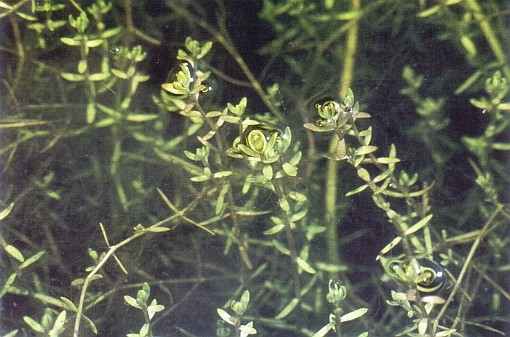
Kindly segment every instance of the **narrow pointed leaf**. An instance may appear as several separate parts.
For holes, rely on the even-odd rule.
[[[344,322],[353,320],[358,318],[364,315],[368,310],[367,308],[361,308],[346,314],[340,317],[340,322]]]
[[[407,229],[404,233],[406,236],[412,234],[416,232],[425,226],[426,226],[433,216],[433,214],[429,214],[429,215],[425,217],[418,222],[414,225]]]
[[[308,264],[305,260],[300,257],[296,257],[296,262],[300,268],[304,270],[306,272],[311,274],[315,274],[316,273],[315,269]]]
[[[263,232],[264,235],[273,235],[282,231],[285,227],[285,225],[283,224],[279,224]]]
[[[276,315],[274,319],[278,320],[281,319],[285,318],[287,316],[296,308],[299,303],[299,299],[297,298],[293,298],[289,303],[280,313]]]
[[[25,260],[23,255],[17,248],[13,246],[8,244],[4,248],[7,253],[20,262],[24,262]]]
[[[11,203],[7,208],[3,209],[0,213],[0,220],[4,219],[11,211],[14,205],[14,203]]]
[[[24,316],[23,319],[32,329],[33,330],[39,333],[44,334],[45,332],[45,330],[43,326],[39,323],[30,317],[26,316]]]
[[[229,324],[233,325],[234,324],[232,320],[232,316],[224,310],[220,308],[218,308],[217,311],[218,315],[226,322]]]

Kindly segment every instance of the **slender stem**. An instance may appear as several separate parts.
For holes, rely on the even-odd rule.
[[[231,187],[232,185],[228,177],[225,180],[225,184],[229,185],[227,189],[226,198],[227,196],[227,203],[229,207],[229,213],[232,219],[233,225],[233,234],[236,240],[240,257],[244,264],[248,269],[252,269],[253,265],[249,257],[247,250],[247,244],[245,239],[243,237],[239,217],[237,213],[234,195]],[[222,170],[229,170],[231,165],[225,149],[227,143],[222,133],[216,132],[215,131],[214,138],[216,142]],[[195,101],[196,106],[201,113],[210,130],[216,131],[218,127],[216,125],[210,118],[206,117],[206,111],[203,109],[198,101],[198,95]]]
[[[15,12],[20,8],[27,2],[31,0],[23,0],[21,1],[9,8],[4,12],[0,13],[0,19],[6,17],[11,14]]]
[[[340,263],[338,240],[337,210],[338,188],[338,178],[337,174],[338,168],[338,161],[333,159],[327,161],[325,191],[325,209],[327,228],[327,245],[328,255],[330,263],[336,264]],[[354,19],[347,34],[343,70],[341,76],[339,93],[340,97],[344,97],[352,83],[357,46],[359,21]],[[351,9],[355,11],[360,9],[360,0],[352,0],[351,5]],[[330,147],[330,153],[334,153],[337,145],[337,141],[335,137],[331,140]],[[332,275],[335,279],[338,275]]]
[[[244,60],[235,47],[235,46],[228,35],[214,28],[206,21],[200,18],[179,5],[169,0],[166,4],[171,7],[176,13],[186,18],[190,22],[194,22],[209,32],[225,49],[232,57],[239,66],[251,84],[251,85],[274,116],[283,121],[284,119],[282,114],[274,105],[270,100],[264,91],[260,83],[253,74]]]
[[[94,275],[98,273],[107,261],[114,255],[117,250],[144,235],[152,232],[148,230],[139,231],[115,245],[109,247],[109,249],[101,260],[97,264],[93,270],[86,276],[81,290],[79,302],[77,309],[73,332],[73,337],[79,337],[80,326],[85,307],[85,299],[90,282],[93,280]],[[159,227],[177,218],[182,218],[184,214],[196,207],[198,202],[203,196],[199,195],[195,200],[188,204],[185,208],[180,211],[176,210],[175,214],[148,227],[147,229]],[[166,196],[162,195],[163,199],[168,202]]]
[[[503,205],[499,204],[484,225],[478,236],[473,243],[467,257],[466,258],[462,268],[458,276],[454,286],[448,298],[438,314],[435,321],[435,324],[438,324],[442,317],[453,300],[454,297],[459,289],[462,282],[475,253],[478,248],[480,243],[487,233],[488,230],[498,214],[500,214],[504,207]],[[458,323],[459,322],[455,322],[452,328]]]
[[[507,53],[503,49],[497,37],[487,16],[484,15],[480,6],[476,0],[466,0],[465,3],[472,12],[480,27],[488,43],[491,48],[493,53],[497,60],[501,63],[502,69],[504,73],[506,78],[510,81],[510,67],[507,62]]]
[[[297,260],[298,254],[297,247],[292,230],[290,226],[289,216],[288,212],[285,211],[280,208],[283,218],[285,226],[285,233],[287,242],[289,246],[290,253],[290,257],[294,266],[294,284],[295,294],[297,298],[301,298],[301,290],[300,277],[298,272],[298,268]],[[271,180],[278,200],[287,199],[287,193],[285,190],[284,186],[277,178],[273,177]]]

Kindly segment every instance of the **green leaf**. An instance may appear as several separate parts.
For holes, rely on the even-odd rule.
[[[186,150],[184,150],[184,155],[189,159],[193,161],[201,161],[201,158],[196,154]]]
[[[377,150],[377,146],[367,145],[363,146],[362,146],[356,149],[355,154],[358,155],[363,155],[371,153],[376,151]]]
[[[20,262],[24,262],[25,261],[24,257],[20,251],[15,247],[11,245],[7,244],[4,248],[7,253]]]
[[[166,227],[150,227],[146,229],[147,232],[158,233],[165,232],[170,230],[170,228]]]
[[[365,190],[368,186],[367,184],[363,185],[362,185],[359,187],[346,193],[346,196],[348,196],[356,194],[361,192]]]
[[[103,39],[111,38],[112,37],[119,34],[123,31],[123,28],[119,26],[116,27],[102,31],[99,36]]]
[[[239,329],[241,331],[240,336],[247,336],[251,334],[256,334],[257,332],[257,330],[253,328],[253,321],[250,321],[249,323],[240,326]]]
[[[59,336],[62,332],[63,331],[66,320],[66,311],[64,310],[60,312],[55,321],[52,329],[50,330],[49,335],[52,336]]]
[[[348,88],[346,95],[343,102],[346,107],[353,107],[355,101],[354,98],[354,94],[351,88]]]
[[[225,209],[225,205],[224,202],[225,196],[228,192],[230,189],[230,184],[224,184],[221,189],[217,199],[216,201],[215,214],[218,215]]]
[[[353,320],[358,318],[364,315],[368,310],[367,308],[361,308],[346,314],[340,317],[340,322],[344,322]]]
[[[149,323],[145,323],[141,328],[139,332],[139,337],[147,337],[149,332],[150,325]]]
[[[19,269],[23,269],[34,263],[45,254],[45,251],[41,251],[37,253],[30,257],[22,263],[19,267]]]
[[[306,123],[303,125],[305,128],[315,132],[330,132],[334,130],[335,128],[334,124],[323,120],[319,120],[314,123]]]
[[[85,60],[80,60],[78,63],[77,69],[78,73],[83,74],[85,73],[88,67],[87,61]]]
[[[460,38],[461,43],[467,53],[469,58],[475,57],[477,53],[477,49],[476,46],[471,38],[467,35],[462,35]]]
[[[89,75],[88,78],[89,81],[99,82],[100,81],[104,81],[110,77],[110,74],[107,72],[103,73],[94,73]]]
[[[5,282],[2,288],[1,290],[0,288],[0,299],[12,288],[12,284],[13,284],[18,275],[18,273],[11,273]]]
[[[234,105],[230,103],[227,104],[228,109],[233,113],[238,116],[241,116],[244,112],[246,108],[247,102],[247,98],[245,97],[243,97],[238,105]]]
[[[76,82],[85,81],[85,75],[81,74],[73,73],[65,73],[63,72],[59,74],[67,81]]]
[[[332,330],[335,325],[336,324],[329,322],[331,323],[329,323],[321,328],[320,330],[315,333],[312,337],[322,337],[326,335],[330,330]]]
[[[366,182],[370,182],[371,180],[369,172],[365,169],[361,167],[360,166],[357,170],[357,173],[360,178]]]
[[[282,198],[278,201],[279,203],[280,208],[286,212],[289,212],[290,210],[290,206],[286,198]]]
[[[96,110],[94,102],[90,102],[87,104],[86,115],[86,120],[88,124],[90,124],[94,122],[96,114]]]
[[[348,266],[344,265],[334,264],[319,262],[317,264],[317,268],[324,271],[332,273],[334,273],[346,271],[349,269]]]
[[[305,260],[300,257],[296,257],[296,262],[301,269],[306,272],[310,274],[314,274],[316,273],[315,269],[308,264]]]
[[[271,180],[273,177],[273,171],[272,166],[268,164],[263,167],[263,175],[267,180]]]
[[[111,73],[115,76],[121,79],[127,80],[129,77],[127,73],[123,71],[118,69],[113,68],[109,70],[112,72]]]
[[[148,308],[147,310],[150,318],[151,318],[151,320],[155,313],[163,311],[165,308],[165,306],[160,304],[151,304]],[[155,299],[154,300],[155,302]]]
[[[248,305],[250,300],[250,294],[248,290],[245,290],[242,295],[240,301],[242,305],[243,305],[246,309]]]
[[[510,143],[494,143],[490,145],[492,146],[491,147],[496,150],[509,151],[510,151]]]
[[[209,111],[211,112],[207,112],[205,115],[206,118],[214,118],[222,115],[224,113],[221,111]]]
[[[94,48],[99,46],[103,44],[104,40],[100,39],[93,39],[95,40],[90,40],[86,42],[86,46],[89,47]]]
[[[201,59],[202,58],[209,52],[213,45],[214,44],[210,41],[206,41],[202,46],[200,52],[196,57],[197,59]]]
[[[273,235],[278,233],[282,231],[285,227],[285,225],[281,224],[279,224],[263,232],[264,235]]]
[[[289,163],[284,163],[282,166],[283,170],[288,176],[292,176],[293,177],[297,175],[297,168],[291,164]]]
[[[34,331],[43,334],[47,333],[46,332],[43,326],[29,316],[24,316],[23,319]]]
[[[401,242],[402,238],[403,237],[399,236],[395,238],[381,250],[379,254],[376,258],[376,260],[379,260],[382,255],[384,255],[392,249]]]
[[[127,303],[133,307],[138,309],[142,309],[142,308],[138,303],[136,299],[129,295],[125,295],[124,298],[124,299]]]
[[[281,312],[276,315],[274,319],[279,320],[284,318],[290,314],[297,306],[299,303],[299,299],[297,298],[293,298]]]
[[[129,121],[134,122],[145,122],[157,119],[160,117],[156,114],[129,114],[126,119]]]
[[[491,103],[485,100],[485,99],[480,100],[478,99],[474,99],[474,98],[469,100],[472,105],[480,109],[487,109],[491,108]]]
[[[391,175],[392,171],[391,169],[388,169],[386,170],[380,174],[378,176],[374,177],[373,182],[376,183],[377,183],[387,178],[387,177]]]
[[[292,191],[288,193],[289,198],[297,202],[305,202],[307,199],[306,195],[295,191]]]
[[[227,323],[233,325],[234,325],[232,318],[233,317],[224,310],[220,308],[218,308],[217,311],[218,315]]]
[[[148,75],[143,74],[139,73],[135,73],[133,77],[133,82],[139,83],[148,81],[150,78],[150,76]]]
[[[289,162],[290,164],[294,166],[298,165],[300,161],[302,156],[302,152],[300,151],[298,151],[291,159]]]
[[[383,157],[379,157],[381,158],[377,158],[376,161],[378,163],[385,164],[396,163],[400,162],[400,160],[399,158]],[[374,180],[375,182],[375,179]]]
[[[274,247],[281,253],[285,255],[290,256],[291,253],[289,249],[282,244],[282,243],[277,240],[273,240],[272,242]]]
[[[95,123],[95,125],[97,128],[101,128],[110,126],[116,123],[117,121],[116,119],[109,117],[105,118],[104,118]]]
[[[76,40],[73,38],[65,37],[61,37],[60,39],[62,43],[63,43],[70,46],[80,46],[82,41]]]
[[[441,6],[437,5],[436,5],[429,8],[418,13],[417,16],[423,18],[433,15],[437,13],[441,10]]]
[[[218,171],[220,172],[216,172],[213,174],[213,178],[219,179],[222,178],[232,175],[234,173],[231,171]]]
[[[96,327],[94,323],[91,319],[84,315],[82,317],[87,323],[89,327],[92,331],[93,333],[97,335],[98,333],[97,327]]]
[[[506,111],[510,110],[510,102],[505,102],[507,103],[502,103],[497,106],[497,109],[501,110],[505,110]]]
[[[61,300],[63,304],[63,307],[74,312],[77,312],[77,308],[72,301],[65,297],[60,297]]]
[[[77,278],[79,279],[75,279],[69,284],[73,287],[76,287],[81,285],[85,282],[85,278]]]
[[[11,203],[7,208],[3,209],[0,213],[0,220],[2,220],[7,216],[8,216],[12,209],[13,209],[14,203]]]
[[[429,214],[418,222],[409,228],[404,232],[404,235],[407,236],[416,232],[428,224],[428,222],[432,219],[433,215],[434,214]]]
[[[240,120],[241,120],[240,117],[236,116],[225,115],[221,117],[221,121],[222,120],[225,122],[233,124],[239,124]]]
[[[290,219],[293,223],[294,222],[301,220],[307,213],[307,209],[304,209],[292,215]]]
[[[191,177],[190,180],[194,182],[202,182],[206,181],[210,179],[210,176],[205,175],[201,175],[199,176]]]
[[[15,337],[19,331],[17,328],[16,330],[14,330],[2,336],[3,337]]]

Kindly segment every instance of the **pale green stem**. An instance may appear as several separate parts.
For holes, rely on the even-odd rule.
[[[337,217],[338,181],[337,170],[338,172],[338,161],[333,159],[327,162],[325,190],[325,200],[326,222],[328,226],[327,235],[327,245],[329,262],[335,264],[340,264],[340,259],[337,232],[338,232]],[[344,97],[352,83],[357,45],[359,24],[358,19],[353,19],[355,21],[349,29],[346,40],[346,44],[343,69],[340,80],[339,96]],[[360,0],[352,0],[352,10],[356,11],[360,9]],[[330,144],[330,153],[335,153],[337,142],[334,137]],[[338,276],[332,275],[335,279]]]
[[[501,213],[504,208],[504,205],[499,204],[484,225],[479,234],[473,243],[455,283],[454,287],[451,291],[449,296],[445,303],[442,307],[435,320],[435,324],[438,324],[441,320],[447,309],[452,302],[457,292],[460,288],[460,286],[465,276],[473,258],[482,240],[488,232],[489,228],[493,223],[497,216]],[[456,319],[452,328],[459,323]]]
[[[504,72],[506,78],[510,81],[510,68],[507,62],[507,55],[503,49],[499,40],[496,35],[490,22],[487,16],[484,15],[480,6],[476,0],[466,0],[465,3],[472,12],[482,31],[493,53],[497,60],[501,63],[503,72]]]

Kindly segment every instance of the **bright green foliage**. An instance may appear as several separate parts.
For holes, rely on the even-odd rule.
[[[408,132],[409,136],[420,140],[426,147],[437,165],[444,165],[451,157],[456,149],[458,151],[458,145],[453,142],[447,135],[441,133],[451,122],[449,118],[445,116],[446,110],[446,97],[437,98],[429,97],[422,97],[420,90],[423,89],[425,80],[423,75],[417,75],[411,66],[405,65],[402,71],[402,76],[408,85],[400,90],[401,94],[409,97],[416,107],[416,111],[421,117],[416,124],[412,126]]]
[[[246,310],[248,306],[250,298],[250,294],[247,289],[243,294],[240,301],[232,301],[231,306],[232,311],[234,311],[234,315],[229,314],[228,312],[223,309],[219,308],[217,310],[218,315],[220,316],[223,321],[230,325],[234,326],[236,332],[236,336],[245,337],[257,333],[256,329],[253,326],[253,322],[251,321],[246,324],[241,324],[242,317]],[[222,334],[220,331],[220,335]]]
[[[46,309],[42,317],[40,322],[38,322],[32,318],[28,316],[23,317],[24,321],[30,326],[30,328],[41,336],[50,337],[59,337],[64,333],[66,320],[66,311],[62,311],[55,317],[54,313],[51,309]]]
[[[417,330],[419,336],[448,336],[454,333],[457,329],[438,326],[435,322],[437,318],[432,309],[438,305],[441,309],[439,316],[445,311],[448,304],[444,298],[436,295],[422,296],[422,293],[436,292],[444,286],[446,272],[440,267],[425,259],[415,260],[414,254],[432,255],[432,249],[429,226],[433,214],[427,214],[428,210],[418,199],[428,200],[427,195],[431,186],[416,189],[415,185],[418,180],[418,175],[411,176],[403,170],[397,176],[396,165],[400,161],[396,155],[395,146],[391,146],[389,157],[377,158],[374,153],[378,148],[370,145],[372,137],[372,128],[359,131],[356,122],[357,110],[351,90],[342,103],[330,102],[315,106],[321,119],[314,123],[306,123],[305,127],[316,132],[332,132],[336,147],[332,160],[344,159],[355,168],[358,176],[365,184],[348,193],[350,195],[369,189],[372,193],[372,198],[376,206],[384,211],[389,221],[400,234],[384,247],[376,259],[380,259],[388,275],[405,285],[409,290],[405,292],[392,292],[393,301],[387,303],[393,306],[399,306],[408,312],[409,317],[418,317],[412,326],[405,330],[406,334],[413,335],[413,331]],[[402,246],[406,258],[405,262],[385,259],[385,255],[395,250],[397,246]],[[336,298],[332,292],[328,300],[338,303],[343,296],[342,288],[334,285]],[[400,212],[388,198],[405,199],[407,207]],[[495,87],[500,87],[498,93],[505,90],[501,85],[502,80],[498,74],[490,83]],[[420,87],[420,79],[413,79],[409,69],[405,75],[415,87]],[[322,328],[317,334],[322,336],[335,326],[332,318],[330,324]],[[374,165],[378,173],[374,179],[368,164]],[[410,89],[409,94],[419,102],[418,94]],[[488,192],[494,203],[497,198],[493,193]],[[485,190],[494,191],[485,184]],[[354,139],[353,143],[347,141],[348,137]],[[421,114],[425,119],[429,114]],[[334,315],[335,319],[339,317],[340,313]]]
[[[329,290],[327,296],[327,301],[332,304],[334,308],[333,313],[330,314],[329,318],[330,322],[314,334],[313,337],[323,337],[331,330],[340,332],[341,327],[341,323],[357,319],[365,314],[369,310],[366,308],[361,308],[345,314],[341,304],[348,294],[345,286],[341,285],[339,280],[329,280]],[[365,332],[357,336],[362,337],[368,336],[368,332]]]
[[[156,299],[154,299],[149,303],[150,291],[150,287],[148,283],[144,283],[141,290],[140,289],[137,293],[136,299],[131,296],[127,295],[124,296],[124,300],[131,306],[142,311],[144,315],[145,319],[145,323],[141,328],[138,334],[127,334],[128,337],[153,337],[151,322],[155,314],[164,310],[165,306],[158,303]]]
[[[510,150],[510,144],[495,141],[499,135],[505,132],[509,123],[508,111],[510,110],[510,102],[503,102],[510,88],[510,86],[506,78],[502,77],[501,72],[497,71],[492,77],[487,79],[485,85],[485,90],[489,96],[478,99],[470,99],[471,103],[476,107],[482,110],[482,113],[489,115],[490,121],[485,130],[484,134],[479,137],[464,137],[463,140],[469,150],[475,154],[479,159],[484,167],[490,165],[489,160],[491,153],[495,150],[499,150],[506,151]]]
[[[431,337],[498,333],[510,296],[506,284],[507,263],[508,185],[509,67],[505,52],[505,6],[502,1],[455,0],[439,2],[336,1],[332,0],[259,0],[235,8],[229,1],[123,1],[18,1],[0,1],[2,67],[1,128],[2,197],[0,206],[2,261],[0,297],[6,303],[0,319],[14,335],[69,336],[97,335],[143,337],[156,335],[215,336],[346,336],[365,329],[375,336],[401,335]],[[266,22],[261,31],[238,31],[237,11],[260,5],[262,12],[249,14]],[[258,50],[255,44],[259,38],[268,44]],[[471,128],[468,132],[459,126],[463,121]]]

